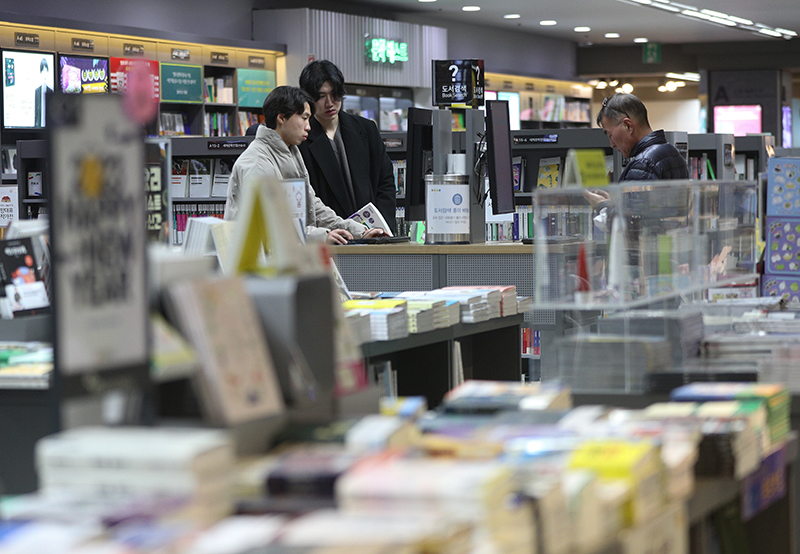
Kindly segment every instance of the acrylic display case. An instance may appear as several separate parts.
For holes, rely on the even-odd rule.
[[[600,213],[592,212],[586,195],[591,190],[577,187],[539,190],[534,195],[535,232],[534,255],[536,259],[535,294],[537,309],[586,310],[616,310],[650,306],[656,301],[683,296],[698,298],[709,288],[756,280],[757,245],[756,241],[757,183],[738,181],[687,181],[634,182],[608,186],[601,190],[609,195],[609,206]]]
[[[680,304],[705,298],[708,290],[756,281],[757,246],[756,241],[757,183],[741,182],[684,181],[624,183],[603,188],[609,198],[608,207],[599,213],[591,210],[587,216],[588,195],[598,189],[568,188],[537,191],[534,196],[534,211],[537,225],[534,242],[536,308],[561,310],[577,323],[575,333],[555,339],[546,357],[542,355],[542,380],[560,380],[576,392],[607,393],[645,393],[679,384],[696,361],[703,332],[703,316],[698,312],[672,310]]]

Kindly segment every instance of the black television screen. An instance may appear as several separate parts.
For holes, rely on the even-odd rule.
[[[109,58],[59,54],[59,71],[60,91],[69,94],[80,94],[99,93],[104,94],[109,92]]]
[[[498,214],[513,213],[515,209],[515,201],[513,181],[511,146],[511,138],[508,101],[495,100],[486,102],[486,138],[488,161],[488,169],[487,173],[493,213]]]
[[[2,50],[3,81],[3,128],[8,129],[26,129],[44,127],[46,98],[54,91],[55,53],[6,50]]]
[[[407,159],[406,178],[405,209],[406,221],[421,221],[425,219],[425,190],[424,175],[433,171],[433,138],[432,111],[423,108],[409,107],[408,112],[408,122],[406,146]]]

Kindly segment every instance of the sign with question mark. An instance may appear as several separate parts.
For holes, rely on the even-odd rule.
[[[440,106],[464,105],[475,108],[484,105],[484,95],[483,60],[468,59],[468,60],[432,60],[433,82],[433,105]]]

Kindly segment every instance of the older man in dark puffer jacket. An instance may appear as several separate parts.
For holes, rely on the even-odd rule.
[[[653,131],[650,126],[646,108],[639,98],[631,94],[618,93],[611,97],[604,99],[602,107],[597,116],[597,122],[609,138],[611,146],[619,151],[628,161],[620,177],[620,181],[689,179],[688,169],[684,158],[674,146],[667,142],[663,130]],[[605,191],[584,193],[595,209],[601,209],[608,199]]]

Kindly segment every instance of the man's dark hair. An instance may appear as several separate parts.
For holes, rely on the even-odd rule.
[[[282,115],[287,119],[296,114],[303,114],[306,102],[308,105],[313,116],[315,106],[314,101],[308,94],[299,88],[288,86],[278,86],[265,99],[262,110],[265,118],[265,125],[274,130],[277,126],[277,116]]]
[[[319,97],[319,90],[327,80],[331,83],[333,97],[337,100],[342,100],[346,93],[343,74],[336,65],[327,60],[320,60],[311,62],[303,69],[299,78],[299,86],[316,101]]]
[[[648,117],[646,108],[640,99],[634,95],[623,93],[617,93],[610,97],[605,98],[601,109],[597,115],[597,122],[598,126],[602,126],[601,122],[604,117],[618,123],[625,117],[649,127]]]
[[[40,73],[46,70],[49,70],[49,65],[46,58],[42,58],[40,62]]]

